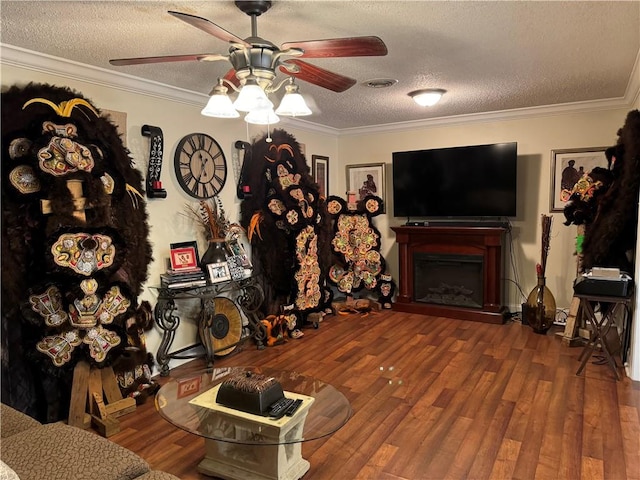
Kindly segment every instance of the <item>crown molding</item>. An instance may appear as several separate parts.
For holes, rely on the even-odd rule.
[[[207,99],[207,95],[149,80],[142,79],[134,76],[41,53],[6,44],[0,42],[0,65],[8,65],[57,76],[64,78],[69,78],[100,86],[109,87],[137,94],[170,100],[180,103],[201,107]]]
[[[624,97],[591,101],[577,102],[524,108],[436,118],[365,127],[346,128],[339,131],[339,136],[352,136],[376,133],[384,133],[415,130],[432,127],[501,121],[588,112],[592,112],[622,108],[632,109],[640,100],[640,51],[639,49],[627,86]]]
[[[632,108],[640,95],[640,53],[639,51],[624,97],[618,98],[532,107],[509,110],[479,113],[370,126],[339,129],[318,124],[297,118],[283,118],[281,123],[301,130],[337,136],[352,136],[407,131],[432,127],[501,121],[585,112],[591,112],[621,108]],[[126,74],[41,53],[6,44],[0,42],[0,65],[9,65],[65,78],[70,78],[101,86],[113,88],[133,93],[195,106],[200,108],[208,97],[207,95]]]

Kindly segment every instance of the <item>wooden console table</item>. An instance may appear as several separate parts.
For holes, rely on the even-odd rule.
[[[429,226],[399,226],[391,228],[396,234],[396,241],[399,246],[399,292],[393,308],[398,311],[499,324],[503,323],[507,309],[503,304],[502,280],[503,276],[503,264],[502,260],[506,229],[501,227],[459,227]],[[478,309],[461,306],[436,304],[416,301],[414,289],[414,254],[437,254],[476,255],[482,257],[482,270],[483,280],[482,304]]]

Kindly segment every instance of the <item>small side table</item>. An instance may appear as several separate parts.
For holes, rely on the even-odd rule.
[[[248,321],[250,330],[258,349],[263,349],[266,341],[266,330],[260,322],[258,311],[264,299],[264,295],[257,276],[253,276],[240,280],[231,280],[215,284],[209,284],[205,286],[180,289],[173,289],[161,287],[152,287],[157,293],[157,301],[154,311],[154,317],[156,324],[162,332],[162,338],[156,356],[160,369],[160,376],[167,376],[169,372],[169,360],[174,359],[187,359],[205,357],[207,361],[207,367],[212,369],[216,352],[213,345],[208,336],[201,341],[205,351],[204,355],[196,353],[185,353],[181,350],[174,352],[170,352],[175,336],[181,321],[176,302],[182,300],[199,300],[201,312],[198,318],[199,331],[210,331],[214,334],[224,336],[228,330],[228,325],[214,325],[213,319],[216,314],[215,302],[217,297],[224,296],[232,301],[241,309]],[[242,342],[249,337],[242,337],[238,343]]]
[[[615,320],[616,313],[620,308],[624,308],[624,321],[627,323],[630,311],[631,295],[625,297],[592,295],[582,294],[574,294],[580,299],[580,303],[587,320],[593,325],[593,337],[588,343],[580,355],[581,364],[575,375],[580,375],[599,344],[607,363],[614,372],[616,380],[620,379],[616,362],[608,348],[606,341],[606,336],[610,329],[616,325]],[[595,302],[601,304],[601,313],[600,318],[595,314],[594,307]]]

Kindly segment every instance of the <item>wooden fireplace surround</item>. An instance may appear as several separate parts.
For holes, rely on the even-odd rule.
[[[506,229],[501,227],[487,227],[411,226],[391,227],[396,234],[396,241],[399,246],[399,264],[398,295],[393,307],[397,311],[500,324],[504,322],[507,309],[503,304],[502,280],[503,276],[503,247]],[[483,256],[483,304],[481,308],[474,308],[426,303],[414,301],[414,258],[415,253],[444,254],[477,255]]]

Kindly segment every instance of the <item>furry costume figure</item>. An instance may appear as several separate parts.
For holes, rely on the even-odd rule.
[[[628,272],[633,271],[633,261],[629,253],[634,250],[636,243],[638,215],[638,198],[640,187],[640,111],[634,110],[628,113],[623,127],[619,130],[617,144],[606,151],[610,164],[611,181],[608,188],[602,189],[602,194],[592,196],[595,203],[595,215],[585,215],[585,234],[582,246],[583,253],[582,266],[585,271],[595,266],[616,267]],[[565,212],[568,222],[575,220],[576,213],[571,211],[576,207],[571,203]]]
[[[357,291],[363,288],[373,291],[377,290],[382,299],[385,306],[390,307],[392,291],[392,280],[390,276],[385,275],[385,284],[384,292],[379,290],[380,281],[385,269],[385,260],[380,253],[380,234],[372,222],[372,218],[383,212],[383,200],[375,195],[369,195],[357,204],[357,210],[349,210],[345,200],[336,196],[329,197],[327,206],[328,212],[334,219],[334,236],[331,243],[334,251],[339,260],[330,267],[328,276],[329,280],[337,286],[338,290],[350,296],[353,291]]]
[[[387,274],[383,274],[380,278],[376,290],[378,293],[378,301],[384,309],[388,309],[392,308],[392,299],[395,292],[396,286],[394,281],[391,275]]]
[[[608,168],[596,167],[590,171],[585,173],[572,188],[570,197],[565,206],[563,212],[566,218],[565,225],[569,225],[572,223],[579,225],[591,223],[595,218],[598,207],[598,199],[606,193],[611,184],[613,177],[612,173]]]
[[[146,278],[151,255],[141,175],[133,166],[115,126],[85,98],[70,89],[30,83],[27,87],[14,86],[2,95],[2,379],[2,401],[43,421],[55,421],[66,417],[74,364],[82,358],[99,367],[112,363],[127,345],[126,322],[136,318],[137,297]]]
[[[324,214],[325,202],[320,198],[318,185],[311,178],[308,165],[295,138],[284,130],[275,130],[271,138],[263,137],[256,141],[246,150],[241,177],[243,184],[240,190],[245,192],[241,208],[241,224],[247,231],[252,245],[254,265],[259,265],[264,277],[265,302],[263,309],[265,315],[279,313],[284,305],[293,304],[296,311],[300,313],[297,328],[301,327],[307,314],[320,309],[325,268],[328,262],[323,254],[327,250],[328,229]]]

